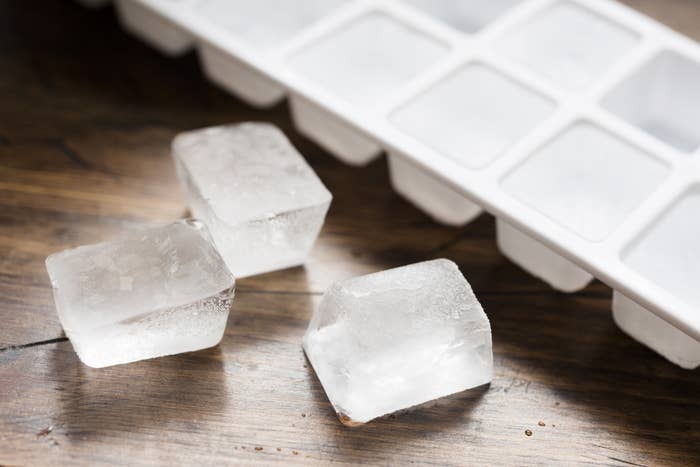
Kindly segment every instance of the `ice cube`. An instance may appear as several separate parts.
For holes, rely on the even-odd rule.
[[[236,277],[243,277],[302,264],[320,231],[332,196],[303,158],[289,142],[281,131],[269,124],[245,123],[206,128],[177,135],[173,143],[173,154],[181,182],[185,190],[191,213],[207,225],[222,256]]]
[[[203,224],[199,221],[185,220],[155,229],[133,232],[108,242],[78,247],[48,256],[46,266],[52,283],[58,316],[66,334],[83,363],[92,367],[102,367],[215,346],[222,338],[234,292],[234,278],[215,248]]]
[[[491,382],[492,375],[492,347],[489,321],[468,283],[452,261],[437,259],[337,282],[328,289],[310,323],[304,338],[304,350],[341,421],[347,425],[362,424],[380,416],[411,407]]]

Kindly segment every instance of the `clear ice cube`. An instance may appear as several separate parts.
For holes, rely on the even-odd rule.
[[[280,130],[269,124],[245,123],[206,128],[177,135],[173,143],[173,154],[192,214],[206,224],[222,256],[236,277],[243,277],[303,264],[321,228],[332,197],[317,176]]]
[[[341,421],[347,425],[363,424],[375,418],[488,383],[492,377],[492,355],[491,332],[489,321],[470,286],[454,263],[444,259],[437,259],[337,282],[328,289],[310,323],[303,342],[304,350]]]
[[[234,278],[215,248],[203,224],[193,220],[185,220],[155,229],[133,232],[107,242],[79,247],[51,255],[45,261],[52,285],[58,316],[66,334],[82,362],[91,367],[102,367],[215,346],[222,339],[234,291]]]

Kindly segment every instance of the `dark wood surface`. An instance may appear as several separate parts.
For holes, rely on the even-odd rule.
[[[610,316],[610,290],[598,281],[574,296],[557,293],[504,259],[494,244],[494,219],[486,215],[461,230],[437,225],[390,190],[383,159],[362,169],[344,166],[294,131],[285,104],[266,111],[252,109],[204,81],[194,53],[176,60],[164,58],[121,31],[110,8],[98,12],[86,11],[70,1],[47,0],[40,2],[0,1],[0,464],[72,464],[325,463],[530,465],[534,464],[687,465],[700,463],[700,374],[679,369],[628,338],[615,327]],[[207,125],[246,120],[268,120],[281,127],[318,172],[335,197],[324,229],[307,266],[241,280],[225,336],[218,348],[98,370],[82,366],[63,334],[55,312],[43,259],[50,253],[129,230],[163,223],[186,214],[169,155],[169,142],[177,132]],[[449,257],[459,264],[492,319],[496,375],[488,390],[458,395],[433,407],[376,421],[351,430],[339,424],[315,376],[307,366],[299,343],[309,318],[326,287],[334,280],[436,257]],[[691,0],[627,2],[700,39],[700,3]]]

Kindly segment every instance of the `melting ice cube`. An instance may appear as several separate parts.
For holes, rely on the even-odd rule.
[[[181,182],[184,187],[191,213],[207,225],[222,256],[236,277],[243,277],[302,264],[320,231],[331,200],[331,195],[304,159],[289,142],[281,131],[269,124],[245,123],[206,128],[177,135],[173,143],[173,153]]]
[[[448,260],[440,259],[415,264],[337,282],[328,289],[310,323],[304,339],[304,349],[341,421],[348,425],[361,424],[381,416],[488,383],[492,377],[492,349],[490,323],[471,288],[455,264]]]
[[[215,346],[222,338],[234,292],[234,278],[209,238],[204,226],[199,221],[187,220],[154,229],[130,233],[112,241],[70,249],[47,257],[46,265],[54,290],[54,297],[60,321],[77,354],[87,366],[102,367]]]

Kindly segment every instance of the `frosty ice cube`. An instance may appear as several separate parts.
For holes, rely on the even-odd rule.
[[[197,221],[187,220],[150,230],[134,232],[108,242],[78,247],[49,256],[45,262],[52,283],[58,316],[66,334],[83,363],[92,367],[102,367],[215,346],[222,338],[234,292],[234,279],[209,237],[203,224]]]
[[[492,377],[492,347],[489,321],[468,283],[452,261],[437,259],[337,282],[328,289],[310,323],[304,338],[303,347],[330,401],[342,422],[350,426],[365,423],[375,418],[488,383]]]
[[[243,277],[302,264],[320,231],[332,197],[314,172],[281,132],[271,124],[245,123],[238,125],[227,125],[196,130],[178,135],[173,142],[173,154],[181,182],[192,214],[207,225],[222,256],[236,277]]]

